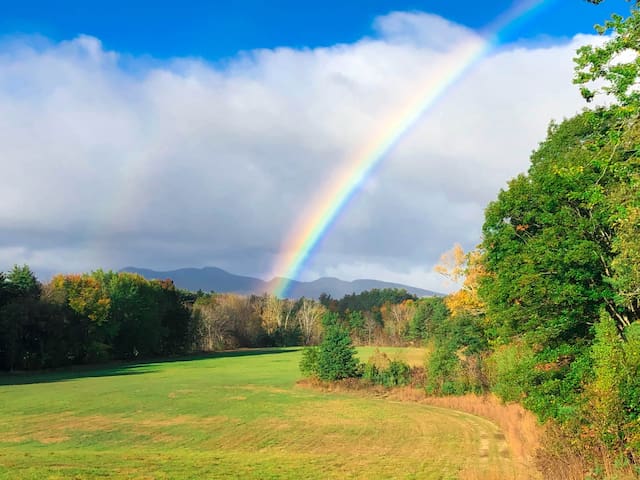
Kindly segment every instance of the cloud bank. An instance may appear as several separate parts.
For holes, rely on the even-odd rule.
[[[245,52],[225,62],[211,63],[192,57],[158,61],[106,50],[97,38],[83,36],[57,44],[34,38],[7,39],[0,44],[0,270],[25,262],[40,271],[78,271],[134,265],[159,269],[213,265],[238,273],[267,275],[282,243],[310,200],[359,146],[364,144],[434,71],[438,59],[475,33],[434,15],[396,12],[376,20],[377,35],[352,44],[301,50],[286,48]],[[584,105],[571,81],[575,48],[596,39],[590,36],[579,36],[555,45],[504,47],[486,58],[433,108],[390,155],[340,217],[308,265],[304,280],[321,275],[400,281],[435,290],[447,289],[431,270],[441,253],[458,241],[468,248],[479,242],[484,208],[512,176],[527,169],[529,154],[544,137],[549,121],[572,115]]]

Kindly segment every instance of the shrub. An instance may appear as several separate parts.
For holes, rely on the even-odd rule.
[[[429,356],[425,365],[426,381],[425,387],[428,394],[443,395],[448,395],[460,393],[464,393],[464,389],[458,386],[456,381],[460,374],[461,370],[460,361],[456,354],[455,346],[450,342],[437,345]]]
[[[535,361],[533,349],[521,343],[511,343],[513,344],[498,347],[492,354],[488,362],[489,366],[488,370],[493,392],[504,401],[509,402],[520,402],[528,390],[528,386],[532,383],[531,377],[535,374]]]
[[[390,360],[386,354],[379,351],[376,352],[367,362],[363,368],[363,378],[371,383],[383,385],[387,387],[402,386],[408,385],[411,380],[411,369],[409,365],[402,361],[398,360]]]
[[[591,432],[609,451],[624,455],[628,459],[636,461],[640,456],[640,410],[639,406],[640,382],[638,377],[640,362],[640,324],[632,324],[625,329],[623,338],[610,315],[602,311],[599,323],[595,325],[595,340],[591,348],[591,356],[593,363],[593,377],[590,383],[586,385],[584,393],[587,400],[584,405],[584,414]]]
[[[383,385],[388,387],[399,386],[404,386],[409,384],[411,379],[411,369],[408,364],[399,360],[394,360],[390,362],[388,369],[381,372],[382,382]]]
[[[378,383],[379,373],[378,367],[374,363],[368,362],[364,364],[363,373],[363,379],[368,381],[372,383]]]
[[[375,384],[381,384],[382,382],[380,376],[382,371],[386,370],[390,364],[390,360],[386,353],[382,352],[377,348],[374,353],[367,361],[363,368],[363,378],[368,381]]]
[[[305,347],[302,352],[302,357],[300,361],[299,366],[301,373],[306,376],[318,376],[318,355],[319,351],[318,347]]]

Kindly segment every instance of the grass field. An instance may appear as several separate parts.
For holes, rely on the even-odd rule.
[[[504,479],[513,468],[502,433],[489,421],[459,412],[413,403],[398,403],[379,398],[318,392],[296,386],[300,353],[298,349],[269,349],[226,353],[187,360],[110,367],[81,371],[0,377],[0,479],[128,478],[133,479],[302,478],[306,479],[343,478],[482,478],[485,471],[504,472]],[[396,350],[395,355],[420,363],[419,350]],[[373,350],[361,351],[363,361]]]

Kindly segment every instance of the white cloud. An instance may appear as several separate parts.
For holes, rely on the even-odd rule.
[[[449,50],[458,43],[467,41],[471,38],[479,39],[473,30],[455,23],[436,15],[419,12],[393,12],[387,15],[377,18],[375,24],[377,32],[384,38],[385,42],[398,43],[438,51],[444,51]]]
[[[240,273],[266,274],[286,235],[310,200],[358,146],[372,141],[371,135],[435,72],[437,63],[455,44],[477,38],[470,30],[430,14],[394,13],[376,20],[378,37],[328,48],[261,50],[245,54],[222,66],[188,58],[163,62],[132,58],[104,50],[98,39],[84,36],[60,44],[20,39],[0,45],[0,270],[24,261],[44,270],[116,268],[131,264],[156,268],[215,265]],[[571,115],[584,105],[571,81],[575,48],[595,38],[584,35],[564,44],[503,49],[485,59],[441,99],[385,161],[375,177],[352,202],[324,241],[306,274],[341,274],[411,282],[423,288],[442,289],[441,282],[429,269],[456,240],[468,247],[477,244],[484,206],[511,177],[527,168],[530,152],[544,136],[549,120]]]

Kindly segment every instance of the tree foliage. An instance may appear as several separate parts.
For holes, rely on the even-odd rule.
[[[596,30],[601,36],[613,31],[616,34],[603,44],[598,46],[586,45],[578,49],[575,68],[576,72],[574,83],[581,85],[581,93],[586,100],[590,101],[599,93],[613,96],[621,106],[637,105],[640,100],[640,93],[637,88],[640,69],[640,62],[638,58],[640,51],[640,12],[633,8],[630,16],[626,18],[619,15],[614,15],[602,25],[596,25]]]
[[[620,106],[605,110],[587,111],[558,125],[551,125],[547,139],[533,155],[528,175],[522,175],[511,181],[508,188],[487,209],[484,231],[485,266],[488,272],[481,285],[482,295],[487,304],[487,310],[496,327],[496,336],[505,339],[522,334],[536,337],[535,341],[545,344],[589,336],[589,327],[597,320],[600,307],[603,303],[622,328],[638,318],[637,301],[621,302],[614,284],[621,281],[615,267],[616,251],[622,217],[627,217],[618,200],[620,189],[634,188],[639,164],[634,148],[627,149],[633,142],[636,134],[635,121],[632,129],[625,114],[620,118]]]
[[[412,341],[424,339],[416,336],[415,328],[420,328],[419,321],[415,319],[416,308],[419,302],[418,298],[403,289],[374,289],[356,294],[349,294],[340,299],[334,299],[325,294],[320,296],[320,303],[329,311],[337,314],[341,321],[349,330],[352,338],[357,344],[398,345],[404,345]],[[414,328],[413,334],[410,328]]]
[[[403,289],[385,288],[387,289],[375,289],[364,291],[358,294],[354,293],[345,295],[341,300],[334,300],[328,295],[324,294],[320,296],[320,302],[329,309],[343,315],[350,311],[358,311],[362,312],[379,310],[384,304],[397,304],[407,300],[417,300],[416,296],[409,293]]]
[[[235,348],[242,346],[258,346],[265,332],[263,320],[259,315],[250,298],[232,294],[213,294],[200,297],[194,304],[193,312],[195,335],[195,349],[201,351],[211,351]]]
[[[408,337],[412,340],[424,341],[436,335],[443,324],[450,314],[446,304],[446,300],[441,297],[428,297],[416,300],[416,307],[412,318],[409,325]]]
[[[453,282],[462,284],[459,290],[449,295],[445,298],[445,302],[449,310],[454,316],[459,314],[480,315],[484,313],[485,306],[478,294],[478,290],[480,281],[485,274],[484,265],[481,258],[481,252],[477,249],[466,253],[458,243],[449,251],[444,253],[441,257],[440,262],[434,269],[434,270]]]
[[[409,384],[411,380],[411,367],[406,363],[400,360],[391,360],[387,354],[376,349],[375,354],[369,358],[363,369],[363,380],[388,387],[404,386]]]

